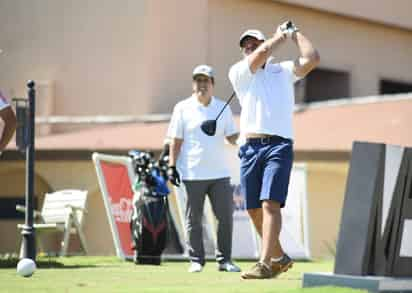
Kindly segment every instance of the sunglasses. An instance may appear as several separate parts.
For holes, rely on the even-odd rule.
[[[200,83],[207,83],[212,79],[205,77],[197,77],[193,79],[195,82]]]
[[[254,43],[250,43],[252,44],[247,44],[242,47],[241,46],[241,51],[246,52],[252,52],[258,48],[260,44]]]

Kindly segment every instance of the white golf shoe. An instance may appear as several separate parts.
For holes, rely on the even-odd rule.
[[[195,262],[191,262],[191,264],[188,270],[189,273],[197,273],[202,271],[203,270],[203,266],[199,263]]]
[[[219,271],[232,272],[239,272],[242,270],[239,267],[231,262],[226,262],[218,265],[218,269]]]

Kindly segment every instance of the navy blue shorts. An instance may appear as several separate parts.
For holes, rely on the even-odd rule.
[[[277,137],[280,139],[276,139],[268,143],[264,140],[255,139],[241,146],[239,150],[239,157],[241,161],[240,168],[241,193],[246,197],[246,209],[261,208],[261,204],[262,200],[272,200],[280,203],[281,207],[284,207],[287,197],[289,182],[293,159],[293,144],[292,140]]]

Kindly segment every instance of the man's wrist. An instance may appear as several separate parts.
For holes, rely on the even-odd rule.
[[[273,35],[274,42],[272,43],[277,43],[283,41],[285,41],[287,37],[286,34],[279,30],[277,30]]]
[[[297,42],[297,38],[298,34],[302,34],[301,33],[298,29],[297,31],[293,32],[291,36],[291,38],[296,44]]]

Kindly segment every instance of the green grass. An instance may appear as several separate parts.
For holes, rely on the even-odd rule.
[[[16,260],[0,260],[0,289],[1,293],[12,292],[95,292],[173,292],[180,293],[205,292],[209,293],[228,292],[294,292],[336,292],[340,293],[349,292],[362,292],[362,291],[343,288],[326,287],[302,289],[302,272],[323,272],[332,271],[333,265],[332,261],[320,262],[304,262],[296,263],[291,271],[281,275],[278,279],[262,280],[241,280],[239,273],[225,273],[216,271],[216,264],[210,260],[202,273],[192,274],[186,272],[188,266],[188,262],[163,262],[161,266],[148,266],[136,265],[131,262],[123,262],[114,257],[85,257],[51,258],[40,257],[37,262],[39,267],[31,278],[24,278],[17,275],[15,268]],[[237,262],[243,270],[248,268],[254,263],[250,262]]]

